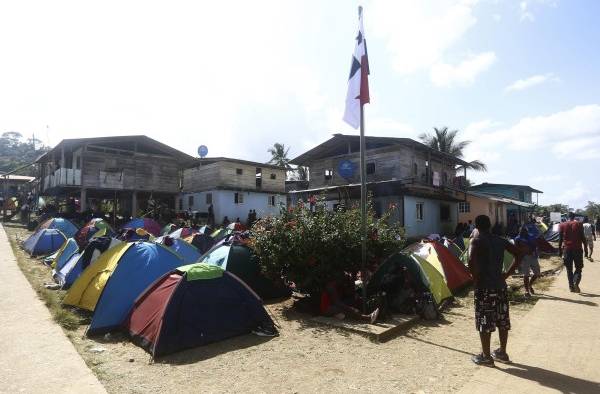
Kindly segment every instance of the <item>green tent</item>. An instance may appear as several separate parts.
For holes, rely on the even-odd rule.
[[[392,275],[400,268],[405,267],[409,273],[411,278],[416,282],[415,285],[417,291],[425,292],[430,291],[430,284],[426,274],[416,261],[401,252],[397,252],[385,260],[377,269],[367,284],[367,292],[370,296],[375,294],[383,287],[386,276]]]
[[[203,255],[199,263],[203,263],[218,266],[235,275],[243,281],[263,299],[269,299],[286,297],[292,294],[288,288],[276,286],[271,280],[262,275],[258,259],[248,246],[236,244],[222,244]]]

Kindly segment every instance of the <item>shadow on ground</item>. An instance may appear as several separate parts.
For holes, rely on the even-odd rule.
[[[600,392],[600,383],[565,375],[560,373],[537,367],[516,363],[511,363],[505,368],[499,369],[504,372],[517,377],[528,380],[537,382],[541,385],[564,393],[596,393]]]

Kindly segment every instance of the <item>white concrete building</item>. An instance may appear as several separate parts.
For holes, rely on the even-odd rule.
[[[216,223],[222,223],[225,216],[232,222],[239,217],[242,223],[246,222],[250,210],[255,210],[258,218],[278,214],[282,208],[286,206],[285,182],[286,176],[285,168],[268,164],[236,159],[219,157],[211,158],[197,159],[193,167],[184,170],[182,192],[179,197],[177,210],[181,212],[191,211],[202,219],[207,219],[209,207],[212,203]]]

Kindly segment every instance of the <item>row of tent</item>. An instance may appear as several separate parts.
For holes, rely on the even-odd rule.
[[[181,232],[172,236],[153,237],[157,230],[142,222],[135,224],[144,226],[134,231],[140,237],[134,241],[115,238],[113,231],[108,228],[103,232],[89,230],[90,236],[84,236],[86,245],[82,248],[76,237],[79,231],[68,231],[72,238],[66,238],[59,228],[66,229],[63,219],[53,221],[40,227],[23,245],[34,256],[58,251],[45,260],[53,267],[53,278],[67,291],[63,304],[94,312],[86,334],[92,336],[116,330],[128,331],[134,340],[156,357],[179,350],[212,342],[249,332],[260,327],[274,331],[273,323],[263,306],[261,297],[271,298],[291,295],[290,289],[276,286],[261,274],[256,258],[248,247],[239,239],[221,239],[217,242],[203,231]],[[210,250],[205,256],[192,243],[201,239]],[[219,231],[218,235],[228,235],[232,231]],[[89,222],[84,228],[91,225],[105,228]],[[183,240],[182,234],[191,242]]]

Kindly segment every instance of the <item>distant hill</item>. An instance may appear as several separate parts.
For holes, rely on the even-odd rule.
[[[33,162],[42,154],[48,151],[49,147],[44,146],[40,140],[27,139],[21,134],[17,132],[5,132],[0,137],[0,173],[4,173],[9,172],[22,166]],[[18,171],[18,175],[23,175],[36,176],[34,166]]]

